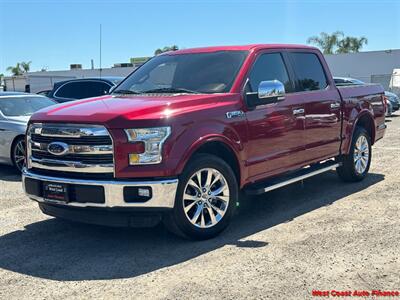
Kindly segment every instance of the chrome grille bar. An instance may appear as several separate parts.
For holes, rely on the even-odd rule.
[[[114,173],[113,143],[110,135],[105,127],[99,125],[59,124],[35,123],[30,125],[27,136],[27,165],[28,169],[33,168],[64,172],[101,173]],[[54,144],[63,149],[62,153],[54,153],[51,148]]]

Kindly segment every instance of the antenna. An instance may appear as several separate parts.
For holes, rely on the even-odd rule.
[[[100,57],[99,61],[100,63],[100,67],[99,71],[100,73],[100,77],[101,79],[102,65],[102,24],[100,24],[100,29],[99,44]]]

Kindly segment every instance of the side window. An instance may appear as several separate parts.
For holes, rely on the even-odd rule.
[[[82,99],[92,97],[100,96],[109,93],[110,85],[104,82],[96,81],[80,81],[78,82],[71,82],[64,85],[55,93],[55,97],[63,98],[76,99]]]
[[[304,91],[321,90],[327,88],[327,79],[325,75],[324,70],[319,59],[317,55],[313,53],[302,53],[293,52],[289,53],[293,67],[296,78],[296,91]]]
[[[104,82],[96,81],[87,81],[84,90],[84,94],[82,98],[86,98],[100,96],[107,94],[111,88],[110,85]]]
[[[269,53],[267,54],[262,54],[256,61],[251,70],[249,78],[250,82],[249,92],[256,92],[261,81],[274,80],[279,80],[284,84],[286,92],[292,92],[292,86],[289,79],[288,73],[286,68],[282,57],[280,53]]]
[[[61,86],[56,92],[54,96],[57,97],[62,98],[79,99],[78,96],[79,98],[81,87],[82,89],[80,82],[70,82]]]

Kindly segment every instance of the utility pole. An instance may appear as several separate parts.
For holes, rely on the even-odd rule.
[[[100,77],[101,79],[102,67],[102,24],[100,24],[100,30],[99,45],[100,59],[99,57],[100,67],[99,71],[100,73]]]

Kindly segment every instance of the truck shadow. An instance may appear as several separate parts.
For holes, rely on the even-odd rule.
[[[17,169],[11,166],[0,164],[0,180],[6,181],[15,182],[21,181],[21,175],[17,170]]]
[[[124,278],[130,278],[182,263],[227,245],[244,248],[266,247],[275,241],[255,240],[247,237],[282,223],[289,222],[295,218],[335,202],[384,180],[384,174],[370,174],[362,183],[344,184],[336,176],[334,172],[329,172],[301,183],[277,190],[256,198],[247,200],[240,205],[238,212],[230,227],[218,237],[211,240],[198,242],[183,240],[169,233],[161,226],[148,229],[118,229],[70,223],[54,219],[50,219],[27,225],[24,230],[12,232],[0,237],[0,268],[27,275],[42,278],[61,281],[94,280]],[[351,200],[358,201],[363,199]]]

